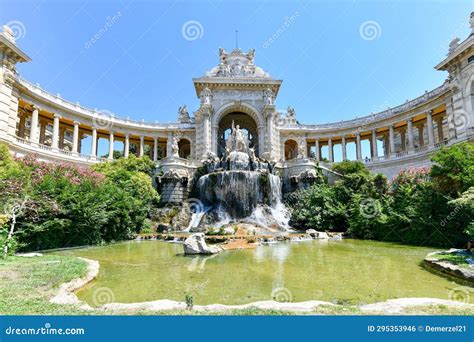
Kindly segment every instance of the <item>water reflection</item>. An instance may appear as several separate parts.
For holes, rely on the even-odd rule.
[[[189,257],[191,258],[191,260],[187,267],[187,270],[191,272],[197,272],[201,273],[204,272],[206,263],[209,259],[215,258],[218,254],[214,254],[212,255],[206,256],[198,255],[193,257]]]
[[[257,246],[255,250],[254,257],[257,262],[276,261],[282,264],[290,257],[291,253],[291,245],[288,243],[279,243],[268,246],[264,245]]]

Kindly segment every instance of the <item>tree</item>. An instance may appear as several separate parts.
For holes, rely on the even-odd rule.
[[[466,191],[469,187],[474,186],[474,144],[467,142],[458,144],[439,150],[432,159],[434,163],[431,169],[431,176],[439,189],[448,195],[453,198],[459,197],[461,193]]]

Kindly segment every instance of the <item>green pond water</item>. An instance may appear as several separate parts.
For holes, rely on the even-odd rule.
[[[330,241],[315,240],[300,242],[285,242],[269,245],[263,245],[251,250],[226,251],[212,256],[184,256],[182,245],[157,241],[134,241],[105,246],[61,252],[100,261],[100,272],[97,279],[76,292],[79,298],[94,306],[112,302],[126,303],[168,299],[183,301],[186,294],[192,294],[195,304],[241,304],[275,298],[280,301],[293,301],[320,300],[352,304],[368,303],[403,297],[431,297],[449,299],[455,288],[473,290],[424,269],[420,263],[432,249],[369,241],[348,240]]]

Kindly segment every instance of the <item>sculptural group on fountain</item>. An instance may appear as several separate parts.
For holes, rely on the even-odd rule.
[[[231,130],[231,134],[226,142],[225,155],[227,159],[232,152],[239,152],[247,154],[251,160],[256,160],[254,148],[249,148],[249,142],[248,138],[244,133],[244,132],[239,125],[234,125],[234,122],[232,122]]]

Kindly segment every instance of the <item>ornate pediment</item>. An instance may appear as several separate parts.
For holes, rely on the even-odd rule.
[[[245,53],[239,49],[235,49],[229,53],[222,48],[219,48],[219,65],[215,67],[206,74],[206,77],[217,77],[240,78],[270,78],[270,75],[254,64],[255,49],[250,49],[249,52]]]

